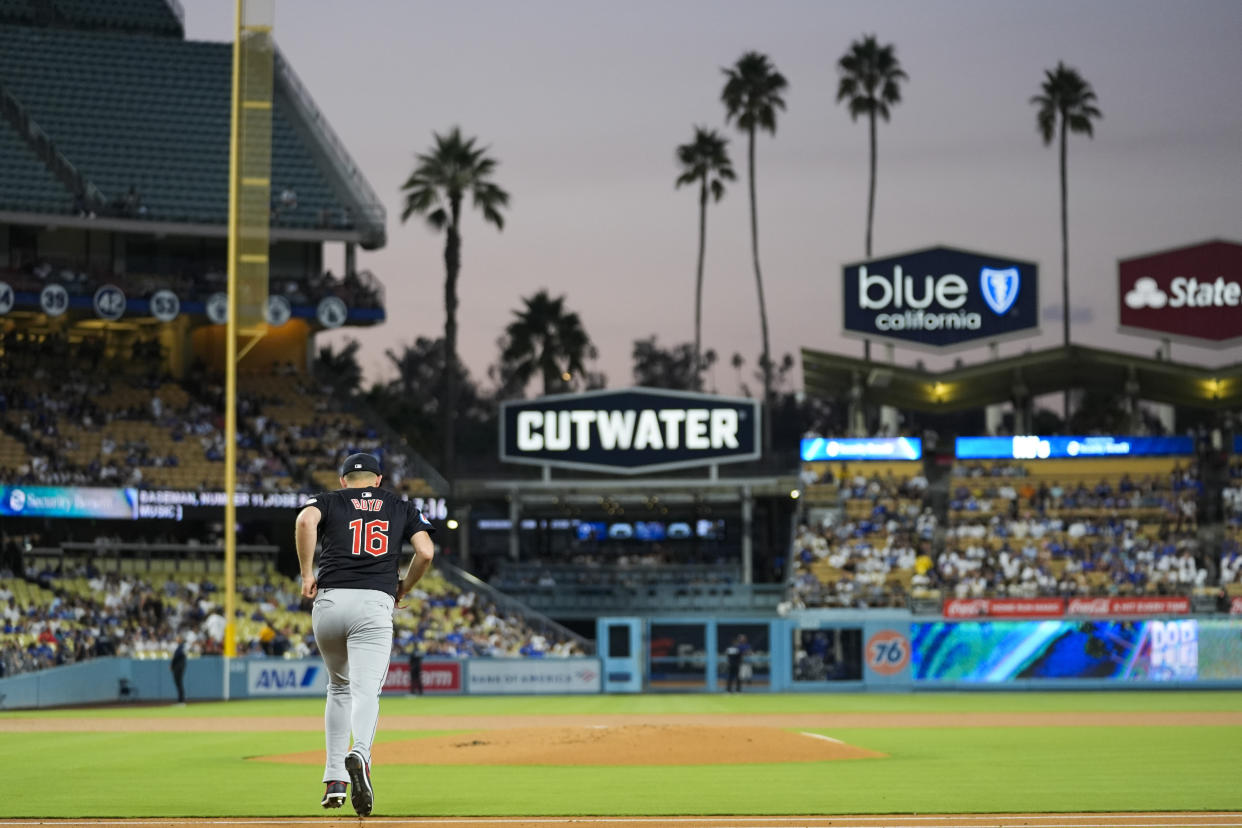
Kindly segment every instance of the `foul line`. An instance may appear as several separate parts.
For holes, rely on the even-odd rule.
[[[438,825],[499,825],[504,824],[559,825],[608,824],[616,823],[660,825],[678,823],[736,825],[746,828],[788,828],[792,826],[830,825],[834,828],[876,828],[908,826],[930,823],[953,824],[983,823],[1007,826],[1036,825],[1040,828],[1165,828],[1172,825],[1203,826],[1210,828],[1242,828],[1242,821],[1206,821],[1242,819],[1242,813],[1118,813],[1082,814],[929,815],[925,816],[839,816],[667,817],[474,817],[456,818],[448,817],[407,819],[391,818],[366,818],[365,824]],[[276,817],[260,819],[161,818],[154,817],[149,819],[41,820],[0,820],[0,825],[118,826],[165,825],[185,826],[302,825],[322,825],[353,820],[345,816],[325,824],[325,819],[293,819]],[[1163,817],[1174,821],[1128,821],[1106,822],[1097,820],[1126,820],[1128,816],[1133,819],[1159,820]]]

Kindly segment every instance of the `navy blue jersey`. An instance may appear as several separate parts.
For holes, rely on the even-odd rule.
[[[318,538],[321,544],[320,564],[317,580],[319,589],[338,588],[373,589],[395,596],[399,582],[399,564],[401,544],[420,531],[432,533],[436,530],[418,508],[392,491],[376,487],[342,489],[314,496],[305,505],[319,510],[322,516],[318,526]]]

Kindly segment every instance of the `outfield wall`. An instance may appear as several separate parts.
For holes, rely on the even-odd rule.
[[[168,660],[142,660],[126,658],[99,658],[71,665],[0,679],[0,710],[130,702],[139,703],[171,703],[177,698]],[[566,659],[481,659],[469,660],[423,659],[420,672],[425,693],[432,695],[599,694],[602,690],[600,660],[593,657]],[[233,658],[229,665],[229,697],[233,699],[325,696],[328,675],[321,659]],[[189,701],[217,701],[223,698],[224,663],[220,657],[189,658],[185,679],[186,696]],[[392,662],[383,692],[403,695],[411,691],[409,662],[402,660]]]
[[[795,692],[1167,688],[1242,688],[1242,618],[1234,616],[1094,617],[963,619],[944,616],[915,616],[900,610],[809,610],[782,617],[611,617],[600,620],[597,657],[566,659],[423,659],[420,672],[425,694],[516,695],[651,692],[719,692],[727,690],[728,649],[745,636],[743,692]],[[172,702],[176,696],[168,661],[104,658],[0,680],[0,710],[119,702]],[[327,673],[320,659],[290,660],[246,657],[230,662],[229,698],[323,697]],[[188,700],[220,700],[223,696],[223,662],[218,656],[189,659],[185,680]],[[391,663],[385,693],[410,693],[410,666],[404,659]]]

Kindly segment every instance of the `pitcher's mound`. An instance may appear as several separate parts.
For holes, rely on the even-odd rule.
[[[515,728],[445,735],[375,744],[372,752],[375,765],[685,765],[808,762],[884,757],[880,754],[816,734],[765,727],[664,725],[624,725],[620,726]],[[320,764],[324,761],[322,751],[260,757],[261,761]]]

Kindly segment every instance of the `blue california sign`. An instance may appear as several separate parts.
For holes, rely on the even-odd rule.
[[[846,265],[843,269],[843,324],[847,334],[911,345],[938,348],[1009,337],[1036,329],[1038,321],[1038,265],[1008,257],[976,253],[947,247],[938,247]]]

